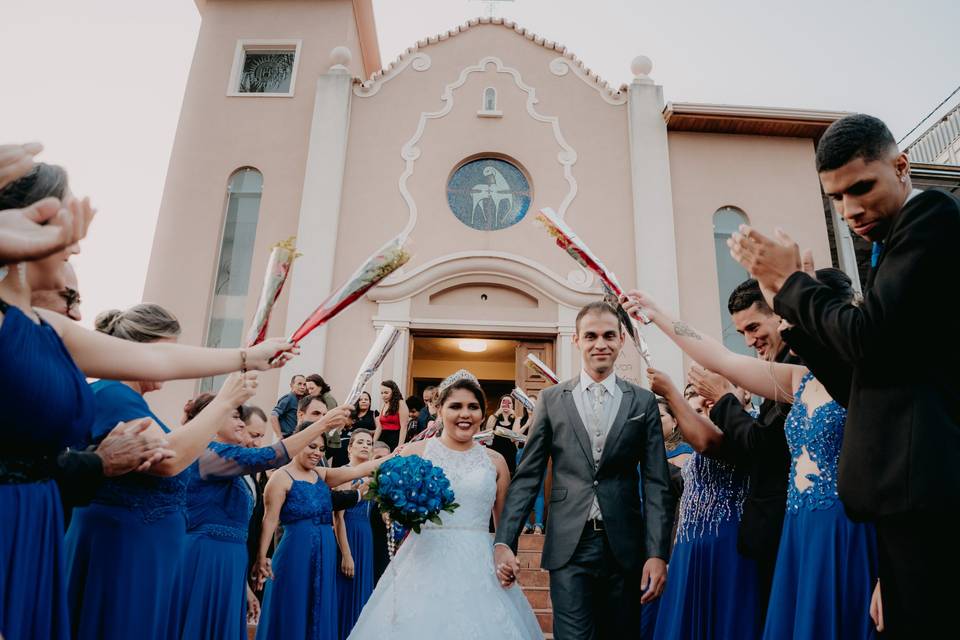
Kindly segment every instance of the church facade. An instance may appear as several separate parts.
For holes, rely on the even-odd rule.
[[[197,0],[203,18],[165,186],[144,296],[172,310],[182,322],[184,343],[238,347],[251,320],[271,244],[293,235],[302,254],[271,319],[271,335],[290,334],[321,300],[379,247],[402,232],[410,234],[412,261],[326,327],[303,340],[302,355],[281,372],[266,373],[257,402],[268,409],[294,373],[321,373],[342,397],[381,325],[391,322],[403,332],[377,379],[395,379],[408,396],[463,365],[475,370],[491,394],[508,391],[515,381],[533,391],[544,383],[521,365],[526,353],[538,354],[564,378],[578,372],[578,355],[571,341],[577,308],[601,295],[600,283],[557,248],[534,217],[541,208],[554,208],[628,287],[641,287],[694,325],[742,350],[725,310],[726,296],[745,275],[726,253],[725,239],[743,221],[767,230],[780,226],[813,252],[818,265],[835,264],[857,275],[850,235],[823,200],[814,166],[815,141],[841,113],[667,102],[649,60],[641,55],[631,62],[632,83],[614,90],[564,47],[508,21],[482,18],[418,43],[381,70],[371,0]],[[682,381],[684,360],[672,344],[651,327],[645,331],[656,366]],[[199,388],[192,383],[171,383],[155,401],[174,412]],[[642,383],[640,359],[628,345],[618,365],[619,374]]]

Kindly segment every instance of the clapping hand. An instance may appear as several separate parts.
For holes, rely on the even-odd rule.
[[[172,450],[165,448],[169,445],[162,434],[148,430],[152,423],[151,419],[145,418],[118,424],[98,445],[95,452],[101,459],[104,477],[116,477],[133,471],[145,472],[152,466],[166,459],[172,458],[176,455]]]
[[[226,403],[229,407],[237,407],[242,405],[248,400],[255,395],[258,384],[257,379],[257,373],[253,372],[242,373],[236,372],[229,375],[226,379],[223,385],[217,394],[216,400]]]
[[[29,173],[34,168],[34,157],[44,149],[41,143],[26,143],[19,144],[0,145],[0,189]]]
[[[78,242],[84,238],[95,213],[88,199],[79,200],[75,198],[64,204],[57,198],[49,197],[38,201],[25,208],[0,211],[0,263],[17,262],[35,260],[49,256]]]
[[[741,225],[738,232],[734,233],[727,241],[731,256],[745,268],[758,282],[760,286],[773,294],[777,294],[788,277],[795,272],[803,269],[799,245],[780,229],[776,230],[774,240],[747,225]]]
[[[736,389],[732,383],[722,376],[697,365],[695,365],[690,368],[688,375],[688,380],[694,387],[697,393],[707,402],[712,406],[716,404],[723,396],[729,393],[736,393]]]

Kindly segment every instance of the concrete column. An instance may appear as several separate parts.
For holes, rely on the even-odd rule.
[[[862,294],[862,289],[853,240],[850,229],[847,223],[830,204],[839,264],[839,268],[847,274],[851,279],[855,290],[858,294]]]
[[[288,337],[334,288],[333,275],[347,146],[353,78],[347,68],[351,61],[351,52],[345,47],[335,47],[330,54],[331,67],[327,73],[320,76],[317,81],[297,233],[297,245],[303,255],[295,262],[289,285],[290,289],[286,331]],[[280,376],[281,384],[294,373],[325,373],[326,328],[319,328],[301,342],[301,355],[285,368],[284,374]]]
[[[572,339],[575,332],[575,319],[579,310],[559,303],[558,308],[558,333],[555,351],[555,371],[562,382],[579,374],[579,352],[573,344]]]
[[[679,314],[679,282],[677,266],[675,230],[666,124],[662,114],[664,106],[662,90],[649,76],[653,63],[643,55],[633,59],[631,67],[635,77],[629,88],[628,111],[636,259],[636,285],[647,292],[671,313]],[[644,332],[655,366],[664,371],[679,383],[683,380],[682,352],[656,328],[644,328]],[[631,344],[624,349],[634,349]]]

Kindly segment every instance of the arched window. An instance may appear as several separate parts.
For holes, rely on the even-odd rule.
[[[736,352],[754,356],[753,350],[747,347],[742,336],[737,332],[728,309],[728,299],[734,288],[750,276],[745,269],[731,257],[726,243],[733,233],[737,231],[740,225],[748,223],[746,215],[739,209],[732,207],[723,207],[716,211],[713,218],[715,252],[718,280],[718,288],[721,316],[723,342],[726,347]]]
[[[497,111],[497,98],[496,89],[492,87],[488,87],[484,89],[483,100],[483,111],[493,112]]]
[[[260,207],[263,179],[259,170],[247,167],[232,173],[227,188],[228,199],[224,222],[207,334],[206,345],[210,347],[239,347],[242,341],[246,302],[250,281],[252,258]],[[218,388],[223,376],[204,379],[201,384],[201,392]]]

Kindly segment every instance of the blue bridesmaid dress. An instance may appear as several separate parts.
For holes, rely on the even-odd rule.
[[[52,477],[57,454],[66,447],[81,444],[89,432],[94,413],[94,400],[83,374],[77,367],[53,327],[45,323],[36,324],[18,309],[0,300],[0,312],[4,313],[0,327],[0,383],[0,431],[4,435],[0,452],[0,513],[4,519],[0,531],[0,635],[8,639],[35,638],[66,640],[70,636],[66,591],[66,576],[63,546],[63,511],[57,486]]]
[[[330,490],[318,474],[315,482],[293,479],[280,513],[280,519],[284,533],[272,560],[273,578],[266,585],[260,622],[257,631],[256,640],[277,639],[336,640],[338,625],[336,579],[339,564],[336,549],[336,541],[332,526],[332,508]]]
[[[682,469],[684,485],[677,533],[668,571],[669,577],[660,601],[654,637],[659,640],[730,638],[749,640],[760,636],[761,624],[757,590],[757,570],[753,561],[740,555],[737,550],[737,537],[742,508],[748,485],[748,477],[730,464],[694,453]]]
[[[339,640],[346,640],[353,628],[373,590],[373,537],[370,519],[371,502],[364,500],[343,512],[348,544],[354,561],[355,572],[352,578],[346,577],[338,570],[336,574],[336,585],[338,601],[339,629]],[[339,570],[340,556],[338,547],[337,566]]]
[[[653,639],[662,596],[642,605],[639,638],[643,640]],[[666,451],[666,457],[668,461],[681,455],[691,455],[695,452],[689,444],[681,442],[674,449]],[[673,482],[679,469],[671,464],[671,480],[678,498],[682,495],[682,482]],[[642,496],[642,477],[640,483]],[[642,472],[638,466],[638,471]]]
[[[254,504],[254,497],[242,476],[281,466],[290,460],[282,441],[263,448],[246,448],[212,441],[205,452],[187,471],[187,538],[181,574],[180,599],[181,618],[180,637],[184,640],[246,640],[246,569],[248,562],[246,542],[249,522]]]
[[[777,560],[764,635],[768,639],[791,638],[796,640],[863,639],[876,637],[876,631],[869,616],[869,607],[877,573],[877,550],[874,526],[870,524],[853,522],[846,515],[837,494],[837,467],[847,412],[833,400],[810,411],[802,399],[802,394],[812,375],[808,373],[803,379],[785,423],[785,431],[792,458],[786,514]],[[811,471],[798,479],[798,464],[802,474],[807,468]],[[801,492],[797,482],[806,485]]]
[[[133,473],[106,480],[89,506],[74,509],[66,537],[68,577],[68,597],[74,640],[125,638],[143,640],[166,640],[176,635],[178,620],[176,592],[185,539],[185,472],[173,477],[162,477]],[[96,414],[90,435],[93,442],[99,442],[119,423],[149,416],[166,434],[170,431],[150,409],[140,394],[122,382],[102,380],[91,385],[96,402]]]

